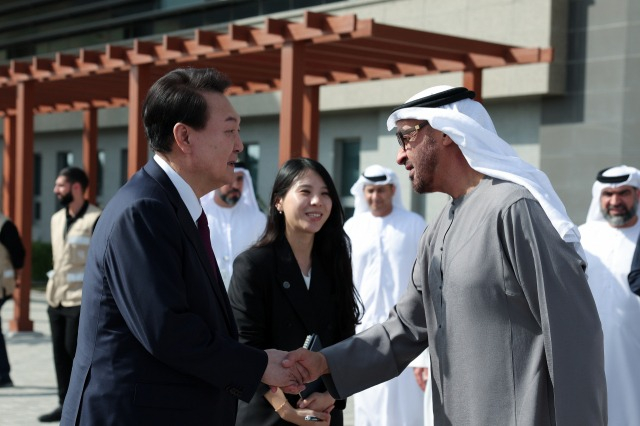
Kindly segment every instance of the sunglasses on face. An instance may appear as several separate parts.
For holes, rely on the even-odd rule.
[[[418,131],[430,123],[427,121],[423,121],[412,127],[408,129],[396,132],[397,139],[400,146],[406,152],[406,145],[411,142],[415,141]]]

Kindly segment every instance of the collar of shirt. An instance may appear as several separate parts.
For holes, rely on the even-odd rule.
[[[66,225],[64,231],[64,237],[66,240],[66,236],[68,232],[68,231],[75,221],[76,221],[83,217],[86,212],[88,208],[88,201],[85,200],[83,205],[76,215],[72,217],[69,213],[68,205],[65,209],[66,217]]]
[[[88,208],[88,201],[85,200],[82,206],[75,216],[70,216],[68,205],[66,208],[65,206],[66,217],[68,225],[70,225],[75,221],[80,218],[83,217],[86,212]]]
[[[202,211],[202,207],[198,198],[193,190],[185,180],[161,157],[156,154],[153,158],[156,162],[165,172],[175,187],[188,210],[195,224]]]

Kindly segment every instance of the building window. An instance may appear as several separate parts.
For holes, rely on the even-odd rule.
[[[74,165],[74,156],[73,152],[67,151],[59,151],[57,154],[57,163],[56,178],[60,170],[61,171],[64,168]]]
[[[260,198],[256,186],[259,175],[260,144],[256,142],[243,142],[244,146],[244,150],[238,155],[238,160],[244,163],[250,174],[253,182],[254,190],[260,209],[265,211],[266,205]]]
[[[33,193],[35,197],[41,195],[42,187],[42,175],[41,171],[42,167],[42,156],[38,153],[34,153],[34,163],[33,161],[34,169],[34,180]]]
[[[37,221],[39,221],[41,218],[41,205],[40,201],[34,201],[33,210],[33,218],[34,222]]]
[[[240,153],[238,157],[238,161],[243,162],[250,173],[254,182],[258,179],[258,171],[260,155],[260,147],[259,143],[255,142],[249,142],[247,143],[243,142],[244,146],[244,150]]]
[[[334,2],[341,0],[140,0],[133,1],[111,0],[28,0],[3,0],[0,4],[0,59],[4,60],[35,55],[42,55],[56,51],[115,42],[132,38],[149,36],[215,24],[221,25],[246,18],[303,8]]]
[[[97,195],[102,197],[104,190],[104,172],[106,160],[106,153],[102,150],[98,150],[98,159],[97,182]]]
[[[349,218],[353,215],[354,207],[354,199],[350,192],[351,187],[357,180],[359,176],[360,164],[360,138],[340,138],[335,140],[336,163],[335,168],[338,173],[335,177],[337,186],[345,214],[345,218]]]
[[[38,153],[34,153],[34,163],[33,161],[34,169],[33,196],[33,218],[34,222],[41,220],[41,204],[40,197],[42,193],[42,155]]]
[[[120,184],[121,186],[125,184],[128,180],[128,148],[127,150],[126,148],[121,150],[120,155]]]

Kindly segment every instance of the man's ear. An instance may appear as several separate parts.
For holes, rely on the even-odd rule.
[[[443,144],[445,146],[452,144],[456,144],[455,143],[447,134],[443,133],[442,132]]]
[[[84,192],[84,191],[81,184],[79,182],[75,182],[71,184],[71,189],[73,193],[74,190],[78,192],[76,193],[83,194]]]
[[[179,122],[174,125],[173,130],[173,134],[175,142],[178,147],[182,152],[186,153],[191,151],[191,145],[189,140],[190,128],[184,124]]]

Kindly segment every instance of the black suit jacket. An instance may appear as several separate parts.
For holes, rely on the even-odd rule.
[[[241,342],[260,349],[273,348],[284,350],[293,350],[301,347],[308,334],[317,333],[325,347],[355,334],[355,326],[340,329],[337,323],[338,296],[337,287],[340,283],[330,279],[322,265],[323,259],[312,259],[311,288],[307,289],[301,272],[286,238],[269,246],[249,249],[238,256],[234,263],[229,295],[238,326]],[[262,384],[249,404],[240,402],[237,426],[289,424],[283,422],[263,396],[268,388]],[[345,401],[337,401],[332,417],[332,425],[342,424],[341,410],[345,405]],[[294,407],[298,399],[298,395],[286,395]]]
[[[84,280],[79,337],[70,386],[64,405],[62,425],[185,425],[208,424],[232,425],[235,421],[238,398],[250,400],[268,363],[266,353],[238,343],[235,323],[220,275],[212,268],[193,220],[173,184],[155,161],[151,159],[109,202],[97,224],[90,246]]]

